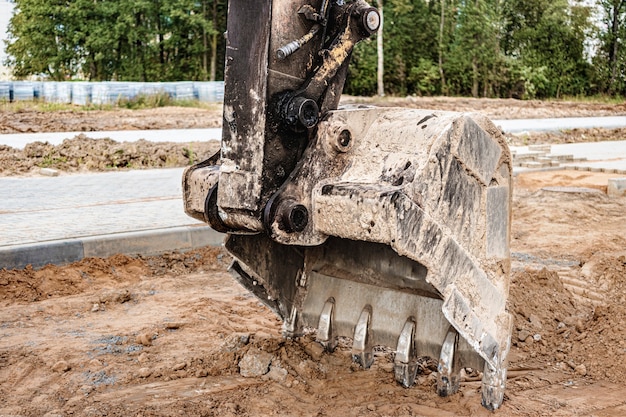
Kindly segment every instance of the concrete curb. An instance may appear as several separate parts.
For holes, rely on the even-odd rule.
[[[616,178],[612,179],[608,180],[607,194],[611,197],[619,197],[626,196],[626,178]]]
[[[116,254],[151,256],[173,251],[187,251],[206,246],[218,246],[222,244],[224,235],[215,231],[207,226],[183,226],[171,228],[122,233],[52,241],[23,245],[16,245],[0,247],[0,269],[22,269],[29,265],[36,269],[49,264],[62,265],[82,260],[87,257],[107,257]]]

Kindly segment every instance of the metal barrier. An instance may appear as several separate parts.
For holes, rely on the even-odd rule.
[[[48,102],[82,105],[93,104],[99,105],[106,104],[114,104],[121,100],[132,100],[139,96],[151,96],[161,94],[166,94],[174,100],[197,100],[201,102],[222,102],[224,94],[224,81],[206,82],[185,81],[179,82],[156,82],[152,83],[136,82],[59,82],[49,81],[43,82],[21,81],[0,81],[0,101],[28,101],[38,99]]]

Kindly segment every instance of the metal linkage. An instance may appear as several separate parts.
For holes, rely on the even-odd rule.
[[[373,354],[373,348],[371,344],[369,335],[370,331],[370,323],[372,312],[371,306],[367,305],[363,310],[355,327],[354,335],[353,339],[352,358],[354,362],[360,364],[365,369],[369,369],[373,363],[374,359]]]
[[[412,317],[407,320],[399,337],[394,362],[394,371],[396,381],[406,388],[408,388],[414,385],[417,371],[417,358],[415,346],[415,330],[416,324],[414,318]]]
[[[309,32],[300,38],[280,47],[276,52],[276,55],[279,60],[283,60],[298,50],[314,38],[327,23],[329,0],[323,0],[319,13],[310,5],[304,5],[298,10],[298,14],[303,15],[308,21],[316,22],[309,31]]]

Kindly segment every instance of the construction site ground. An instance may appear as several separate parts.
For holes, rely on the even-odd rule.
[[[476,372],[465,371],[460,392],[444,399],[436,395],[433,360],[423,359],[416,387],[407,390],[394,383],[392,351],[377,348],[374,367],[363,371],[351,362],[349,340],[342,340],[334,354],[324,353],[310,335],[294,341],[281,338],[281,322],[228,274],[229,257],[218,246],[194,251],[136,258],[120,255],[107,258],[90,258],[65,266],[47,266],[40,269],[0,270],[0,416],[271,416],[487,416],[492,414],[480,406],[480,379]],[[511,242],[512,268],[509,308],[515,319],[505,403],[494,415],[509,416],[619,416],[626,415],[626,331],[623,324],[626,319],[626,197],[609,197],[606,193],[606,172],[562,171],[525,172],[515,177]],[[626,114],[623,105],[587,105],[588,114],[567,114],[567,107],[533,102],[531,117],[581,116]],[[563,133],[533,137],[533,143],[591,142],[590,133]],[[169,109],[167,114],[182,128],[189,109]],[[72,166],[65,160],[54,167],[66,173],[83,170],[84,159]],[[623,130],[603,131],[599,140],[626,140]],[[4,109],[0,116],[0,132],[15,119]],[[98,158],[88,169],[101,172],[112,168]],[[2,175],[33,175],[31,169],[2,171]],[[135,147],[132,152],[145,152],[147,162],[155,149]],[[61,130],[92,130],[90,122]],[[49,119],[69,120],[73,116],[45,113]],[[476,107],[480,102],[459,98],[457,111],[468,101]],[[101,124],[117,115],[101,112]],[[37,131],[40,121],[34,121],[29,131]],[[512,115],[522,111],[506,104]],[[160,115],[149,126],[159,127]],[[517,137],[521,144],[528,144],[530,139]],[[25,162],[35,156],[21,155]],[[0,162],[5,168],[10,157]]]

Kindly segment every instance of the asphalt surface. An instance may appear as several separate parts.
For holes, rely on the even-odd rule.
[[[37,268],[49,263],[64,264],[90,256],[105,257],[118,253],[152,255],[174,250],[183,251],[209,245],[220,245],[224,236],[188,216],[183,211],[181,179],[184,169],[168,169],[65,175],[54,177],[0,177],[0,268],[15,269],[30,265]],[[626,171],[626,141],[578,144],[552,145],[551,154],[568,154],[587,159],[571,164],[570,168],[583,169],[587,166],[596,169],[610,168]],[[133,140],[150,135],[152,141],[179,139],[185,142],[194,141],[197,133],[198,140],[211,140],[221,136],[219,129],[195,129],[191,131],[157,131],[99,132],[116,140]],[[13,140],[15,135],[0,135],[0,144]],[[527,147],[511,147],[516,153],[533,152]],[[26,143],[36,140],[29,134],[28,139],[17,138],[19,142]],[[72,132],[58,135],[72,138]]]

